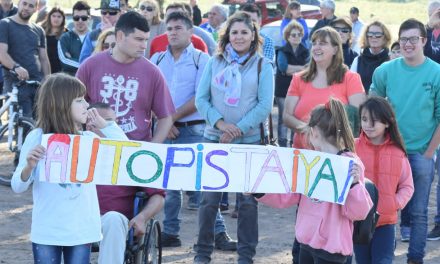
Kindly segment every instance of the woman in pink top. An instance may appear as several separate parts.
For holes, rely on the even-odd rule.
[[[314,32],[312,36],[311,60],[309,65],[306,70],[294,75],[286,97],[283,115],[283,121],[286,126],[295,130],[295,133],[293,146],[297,148],[310,148],[309,144],[306,142],[303,131],[306,126],[309,119],[311,110],[317,105],[327,103],[330,97],[338,99],[344,104],[348,104],[357,107],[367,99],[362,84],[360,77],[357,73],[350,72],[347,67],[343,62],[343,55],[341,39],[338,33],[333,28],[325,27]]]
[[[254,194],[263,203],[276,208],[286,208],[298,204],[297,219],[295,229],[295,235],[300,244],[299,263],[329,264],[334,263],[345,263],[348,257],[353,254],[353,221],[365,219],[372,206],[372,202],[364,184],[364,167],[361,161],[354,153],[354,140],[343,104],[338,100],[331,99],[327,104],[316,107],[313,111],[307,128],[310,142],[316,150],[323,152],[351,157],[356,160],[351,173],[353,180],[344,205],[316,200],[301,194],[268,194],[264,195]]]

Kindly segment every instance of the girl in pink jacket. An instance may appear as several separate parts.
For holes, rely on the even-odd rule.
[[[354,140],[343,105],[339,100],[331,99],[327,104],[318,106],[312,111],[310,120],[308,124],[309,132],[309,139],[315,150],[335,154],[356,158],[356,162],[351,172],[353,182],[349,191],[344,205],[314,200],[302,194],[267,194],[261,197],[259,201],[276,208],[286,208],[298,204],[297,220],[295,229],[296,237],[300,244],[300,251],[299,260],[301,264],[341,263],[345,263],[347,259],[353,252],[353,244],[352,240],[353,230],[353,220],[364,220],[373,204],[364,185],[364,168],[361,162],[354,153]]]

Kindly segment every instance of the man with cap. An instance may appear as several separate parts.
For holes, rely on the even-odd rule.
[[[352,7],[350,10],[350,18],[352,22],[352,31],[354,36],[353,38],[352,45],[352,49],[357,52],[359,53],[360,52],[359,39],[360,36],[364,25],[363,21],[359,19],[359,9],[356,7]]]
[[[96,42],[101,32],[106,29],[114,26],[118,20],[121,14],[120,1],[118,0],[101,0],[100,8],[101,12],[101,20],[102,20],[100,28],[95,29],[88,34],[84,40],[79,60],[80,64],[91,55],[96,45]]]
[[[332,0],[325,0],[321,2],[320,9],[322,15],[322,19],[318,20],[318,21],[312,30],[309,36],[311,38],[314,32],[319,29],[330,24],[330,22],[334,20],[336,17],[334,13],[335,11],[335,2]]]

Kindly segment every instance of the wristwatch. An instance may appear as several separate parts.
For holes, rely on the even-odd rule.
[[[17,64],[14,64],[13,68],[11,70],[15,72],[16,69],[22,66],[20,66],[20,65],[16,63]]]

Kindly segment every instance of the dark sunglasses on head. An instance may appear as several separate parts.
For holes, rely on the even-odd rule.
[[[371,38],[375,37],[373,38],[380,38],[385,35],[383,34],[385,33],[379,32],[367,32],[367,37]]]
[[[118,14],[118,11],[114,10],[113,11],[109,11],[101,10],[101,15],[105,16],[106,15],[114,16]]]
[[[352,31],[348,28],[343,28],[337,27],[333,27],[337,32],[348,33],[349,33]]]
[[[102,46],[103,50],[108,50],[106,49],[112,48],[112,49],[114,48],[116,43],[114,42],[110,43],[103,43]]]
[[[140,8],[141,11],[145,11],[145,10],[149,12],[155,11],[154,10],[154,8],[150,6],[147,6],[141,5]]]
[[[87,21],[89,18],[89,16],[73,16],[73,20],[77,22],[77,21],[81,20],[83,21]]]

